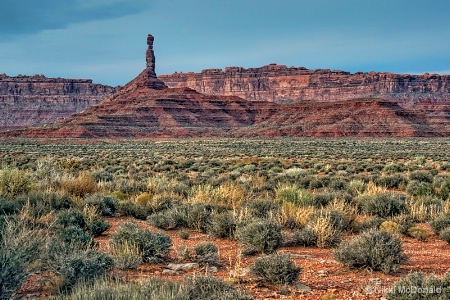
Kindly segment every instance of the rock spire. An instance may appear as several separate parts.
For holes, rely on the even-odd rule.
[[[148,88],[160,90],[168,87],[162,81],[157,78],[155,70],[155,57],[153,47],[154,38],[152,34],[148,34],[147,39],[147,43],[148,47],[146,53],[146,68],[144,72],[146,77],[145,80],[145,84]]]

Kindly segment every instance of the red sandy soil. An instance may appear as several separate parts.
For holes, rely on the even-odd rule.
[[[244,290],[255,299],[321,299],[325,295],[336,296],[326,299],[379,299],[383,296],[383,292],[389,289],[393,283],[405,276],[410,272],[419,271],[429,274],[443,275],[450,267],[450,245],[438,238],[427,224],[422,224],[418,226],[425,228],[431,236],[424,242],[408,237],[402,237],[404,250],[409,259],[401,265],[399,272],[389,275],[368,270],[359,270],[351,269],[335,261],[331,249],[322,249],[311,247],[295,247],[283,248],[279,252],[294,254],[292,258],[302,270],[299,282],[311,288],[311,292],[303,293],[296,287],[281,288],[277,286],[264,285],[250,274],[242,276],[236,286]],[[218,245],[220,256],[220,266],[214,275],[228,282],[237,282],[230,279],[230,271],[236,268],[239,249],[237,242],[223,239],[214,239],[205,234],[189,231],[190,235],[188,240],[184,240],[179,237],[177,230],[162,231],[171,236],[173,245],[170,250],[168,261],[178,263],[179,258],[175,251],[183,244],[192,249],[201,241],[212,241]],[[114,271],[118,275],[129,280],[142,280],[155,276],[170,280],[182,281],[183,277],[194,274],[205,274],[205,268],[187,272],[180,271],[177,275],[163,275],[162,271],[166,269],[164,264],[158,264],[144,263],[135,270],[121,271]],[[33,299],[47,298],[42,290],[46,273],[31,275],[21,289],[20,293],[24,298]],[[99,244],[100,250],[107,251],[110,236],[122,222],[132,220],[141,226],[149,229],[153,232],[161,231],[144,221],[134,220],[129,217],[107,218],[112,227],[102,235],[96,239]],[[240,268],[246,268],[259,256],[246,256],[241,259]],[[312,255],[312,258],[297,257],[296,255]]]

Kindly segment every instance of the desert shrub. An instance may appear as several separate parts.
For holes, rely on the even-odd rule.
[[[389,173],[395,173],[402,172],[404,170],[403,167],[397,164],[391,163],[393,164],[389,164],[383,167],[383,171]]]
[[[95,194],[87,195],[84,200],[84,204],[86,205],[93,206],[97,207],[103,216],[113,216],[116,210],[116,201],[113,197],[97,193]]]
[[[335,190],[345,190],[348,186],[348,181],[344,178],[338,176],[330,179],[330,181],[328,187]]]
[[[54,269],[59,276],[60,280],[58,288],[65,293],[69,292],[77,282],[81,281],[88,284],[93,282],[95,279],[105,275],[107,271],[113,267],[113,260],[105,254],[90,249],[85,251],[79,251],[73,252],[67,255],[57,257],[53,264]]]
[[[280,208],[280,207],[279,203],[277,203],[271,200],[267,199],[256,199],[254,200],[250,200],[248,201],[243,203],[243,207],[247,209],[251,216],[258,218],[267,218],[275,215],[279,212]]]
[[[294,242],[295,244],[307,247],[312,246],[316,246],[317,244],[317,239],[318,239],[316,230],[315,230],[311,227],[308,226],[294,232]]]
[[[291,202],[301,206],[307,206],[313,204],[312,197],[310,193],[304,189],[300,188],[296,185],[280,185],[275,191],[277,200],[281,202],[281,203],[286,202]]]
[[[218,248],[216,244],[212,242],[205,241],[200,243],[196,245],[194,249],[196,257],[199,263],[217,264],[219,260],[219,255]]]
[[[19,212],[23,206],[23,205],[14,199],[12,199],[0,198],[0,215],[8,215],[15,214]]]
[[[439,232],[439,238],[444,241],[445,241],[450,244],[450,227],[448,227],[444,229]]]
[[[143,255],[140,249],[135,245],[126,241],[122,243],[112,244],[110,246],[110,251],[112,258],[114,262],[114,266],[122,270],[126,269],[130,269],[137,268],[143,261]]]
[[[18,216],[2,218],[0,228],[0,299],[9,299],[12,295],[21,285],[24,280],[31,270],[29,267],[32,262],[39,259],[45,244],[46,236],[43,232],[39,232],[34,228],[29,225],[27,220]]]
[[[393,234],[400,234],[401,232],[401,226],[398,224],[392,221],[385,221],[380,225],[379,229],[382,231],[384,231]]]
[[[446,214],[442,214],[434,219],[429,223],[433,230],[438,234],[443,230],[446,228],[450,227],[450,213],[444,213]]]
[[[410,173],[409,177],[411,181],[412,180],[423,182],[432,183],[433,181],[433,177],[429,172],[423,171],[415,171],[411,173]]]
[[[193,229],[199,232],[207,232],[207,230],[210,226],[211,222],[211,215],[213,211],[213,207],[211,205],[207,205],[200,203],[196,203],[192,205],[185,206],[185,211],[184,220],[188,228]]]
[[[26,172],[18,169],[12,169],[5,167],[0,170],[0,197],[12,198],[18,195],[26,193],[30,190],[31,179],[30,175]]]
[[[442,212],[443,208],[443,201],[437,197],[430,195],[425,195],[427,196],[414,197],[407,202],[407,208],[411,216],[417,221],[421,222],[425,222],[429,221],[434,218]]]
[[[406,188],[406,191],[410,194],[414,196],[422,196],[431,195],[435,192],[434,191],[432,184],[424,181],[410,180]]]
[[[132,216],[137,219],[143,220],[147,219],[148,214],[148,210],[144,209],[132,201],[120,201],[118,204],[118,211],[124,215],[128,216]]]
[[[357,195],[361,194],[365,191],[366,187],[366,183],[362,180],[356,179],[354,179],[350,181],[347,187],[347,191],[352,195]]]
[[[343,243],[333,252],[336,259],[343,264],[356,268],[369,268],[373,270],[381,271],[387,274],[398,270],[401,262],[405,259],[401,245],[401,239],[387,232],[376,230],[368,230],[350,241]]]
[[[178,236],[182,239],[186,240],[189,239],[190,235],[188,231],[184,230],[180,230],[178,233]]]
[[[399,195],[391,193],[378,193],[374,195],[365,195],[358,198],[360,205],[362,211],[367,214],[382,217],[387,217],[397,215],[403,212],[405,208],[405,198],[403,195]]]
[[[95,192],[97,188],[97,184],[95,179],[90,173],[86,172],[81,172],[78,176],[73,178],[71,177],[66,177],[61,180],[61,188],[68,193],[75,196],[79,197],[83,197],[87,194],[91,194]]]
[[[356,229],[359,231],[364,231],[372,229],[378,229],[382,223],[386,221],[386,219],[375,216],[371,216],[361,221],[356,225]]]
[[[332,193],[324,191],[313,195],[313,205],[317,208],[325,207],[327,205],[334,200],[334,196]]]
[[[344,217],[341,212],[334,210],[322,210],[313,214],[310,218],[310,222],[314,222],[319,218],[323,217],[328,219],[330,224],[331,228],[338,232],[340,232],[344,230],[347,226],[348,225],[345,218]]]
[[[310,219],[307,223],[304,229],[304,233],[306,238],[311,238],[315,235],[315,246],[322,248],[326,247],[333,246],[339,243],[340,239],[340,235],[342,230],[345,226],[345,222],[340,213],[336,212],[321,211]],[[305,242],[304,245],[308,245]]]
[[[104,231],[108,230],[110,227],[109,223],[101,216],[97,207],[93,206],[85,206],[83,209],[83,213],[87,229],[93,236],[97,236],[101,235]]]
[[[283,239],[280,227],[276,224],[271,222],[265,221],[255,221],[243,226],[238,228],[236,233],[238,241],[250,249],[253,249],[259,252],[264,253],[272,253],[282,245]]]
[[[112,234],[110,244],[114,246],[127,243],[135,245],[142,253],[143,259],[145,261],[151,261],[164,259],[171,244],[171,240],[170,236],[160,233],[154,234],[148,230],[140,228],[139,226],[132,222],[127,222],[120,224],[116,232]]]
[[[59,226],[66,227],[74,226],[78,227],[83,228],[86,226],[85,218],[82,212],[77,209],[70,209],[68,210],[62,211],[57,215],[55,223]]]
[[[396,282],[392,287],[385,295],[386,299],[391,300],[415,300],[424,299],[431,300],[450,299],[450,273],[447,272],[443,278],[440,278],[433,275],[425,276],[421,271],[408,274],[407,278],[403,278]]]
[[[401,214],[399,215],[394,216],[390,218],[389,217],[389,221],[396,223],[398,226],[399,224],[399,233],[406,234],[407,234],[409,228],[413,227],[415,224],[414,219],[411,215],[405,214]]]
[[[64,299],[74,300],[78,299],[89,300],[99,300],[112,299],[117,300],[140,299],[182,300],[188,300],[187,296],[185,295],[184,286],[178,282],[167,281],[157,278],[150,278],[142,282],[124,282],[103,278],[99,278],[93,283],[86,283],[80,282],[71,290],[70,294],[61,296],[59,299],[63,300]]]
[[[208,229],[208,232],[211,236],[221,238],[234,238],[237,225],[237,221],[232,212],[224,212],[222,213],[213,214],[211,218],[212,218],[210,225]]]
[[[391,175],[379,177],[374,181],[377,185],[386,187],[388,189],[399,189],[403,188],[407,185],[408,181],[404,176],[398,174],[394,175]]]
[[[62,228],[57,228],[50,240],[49,248],[50,258],[59,253],[68,253],[72,251],[76,251],[82,249],[87,249],[92,248],[95,244],[94,240],[92,235],[84,230],[77,226],[70,226]]]
[[[300,275],[301,269],[295,265],[288,254],[271,254],[257,258],[254,262],[250,267],[250,271],[256,276],[265,282],[273,284],[277,284],[282,285],[287,284],[291,284],[295,283],[298,279]]]
[[[441,184],[440,195],[443,200],[446,200],[450,198],[450,179],[447,179],[446,181]]]
[[[248,300],[252,299],[244,293],[227,284],[221,280],[212,276],[194,276],[188,277],[184,280],[184,294],[186,299],[207,300],[211,299],[224,300]]]
[[[426,229],[414,226],[409,228],[407,234],[412,237],[422,241],[426,241],[427,240],[429,236],[427,231]]]
[[[173,229],[180,227],[187,226],[184,217],[184,213],[181,209],[177,207],[169,210],[150,215],[148,219],[149,223],[156,227],[160,229],[168,230]]]

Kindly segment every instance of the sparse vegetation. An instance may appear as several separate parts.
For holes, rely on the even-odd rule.
[[[413,237],[424,245],[435,238],[429,236],[425,223],[429,223],[440,239],[449,242],[450,215],[448,162],[449,140],[379,139],[374,141],[353,139],[330,140],[281,138],[275,141],[236,139],[157,141],[127,141],[85,144],[69,141],[59,144],[31,140],[0,142],[0,226],[2,273],[16,276],[3,276],[1,296],[7,298],[16,293],[30,276],[37,276],[48,293],[55,297],[79,299],[98,299],[101,292],[117,298],[148,293],[159,299],[205,299],[213,294],[215,299],[249,299],[244,294],[213,277],[193,277],[181,283],[152,279],[147,282],[133,283],[125,274],[148,264],[157,269],[176,262],[201,264],[198,271],[214,274],[209,267],[221,269],[217,274],[223,274],[223,245],[233,245],[240,253],[256,255],[245,259],[246,267],[253,262],[253,274],[272,289],[281,288],[280,293],[289,293],[292,287],[278,287],[297,281],[300,270],[285,254],[273,254],[279,249],[288,252],[295,246],[316,247],[332,249],[305,249],[305,251],[334,251],[336,259],[349,266],[391,273],[399,269],[404,258],[400,241]],[[229,277],[245,288],[249,287],[248,277],[237,273]],[[230,270],[242,269],[237,257],[230,257]]]

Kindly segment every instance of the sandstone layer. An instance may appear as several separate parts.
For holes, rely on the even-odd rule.
[[[314,136],[325,137],[358,136],[450,136],[450,107],[444,98],[420,99],[413,105],[402,105],[389,99],[373,98],[368,97],[343,100],[337,99],[316,101],[307,99],[300,101],[283,101],[275,99],[252,101],[233,95],[207,95],[187,87],[168,88],[155,74],[155,62],[153,50],[153,36],[149,35],[147,40],[146,67],[136,78],[126,85],[118,92],[100,103],[72,116],[48,126],[0,133],[1,136],[96,138],[132,137],[167,138],[194,137],[264,137],[293,136]],[[444,93],[445,88],[443,84],[438,84],[430,89]],[[271,69],[286,70],[277,66],[268,66]],[[316,93],[325,93],[321,87],[317,87]],[[337,83],[335,89],[346,89]],[[340,73],[335,76],[352,76]]]
[[[0,74],[0,131],[8,130],[20,127],[51,123],[57,120],[62,119],[98,103],[118,90],[117,88],[99,84],[94,84],[92,80],[84,79],[47,78],[42,75],[10,77],[4,74]]]
[[[231,95],[254,101],[289,102],[296,102],[308,100],[326,102],[365,98],[380,98],[396,102],[403,106],[412,106],[421,101],[426,100],[450,102],[450,75],[429,74],[417,75],[371,72],[367,73],[360,72],[352,74],[348,72],[324,69],[311,70],[301,67],[287,67],[283,65],[272,64],[258,68],[228,67],[224,69],[206,69],[199,73],[178,73],[158,76],[171,88],[188,87],[196,90],[201,93],[212,95]]]

